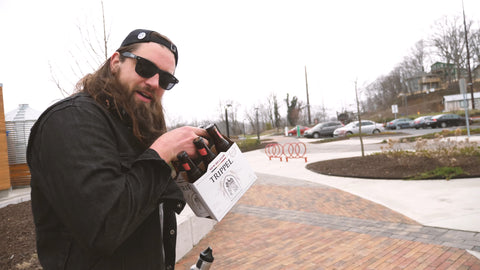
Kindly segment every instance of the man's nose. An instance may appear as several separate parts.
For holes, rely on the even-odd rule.
[[[157,72],[155,75],[151,77],[146,80],[146,84],[153,88],[153,89],[160,88],[159,83],[159,75]]]

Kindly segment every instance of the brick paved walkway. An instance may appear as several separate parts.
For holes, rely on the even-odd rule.
[[[208,246],[212,247],[215,259],[211,269],[358,269],[480,269],[480,260],[464,249],[480,251],[480,233],[444,229],[424,226],[400,214],[380,205],[342,191],[322,185],[304,181],[263,174],[257,174],[259,178],[256,183],[241,199],[228,215],[177,264],[177,269],[186,269],[196,262],[199,253]]]

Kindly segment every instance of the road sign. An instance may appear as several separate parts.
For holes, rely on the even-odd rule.
[[[395,104],[391,106],[392,110],[392,113],[396,114],[397,112],[398,114],[398,106],[399,105]]]
[[[464,78],[461,78],[459,81],[460,93],[462,94],[466,94],[466,83]]]

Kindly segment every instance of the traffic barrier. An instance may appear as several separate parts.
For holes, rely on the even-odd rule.
[[[295,143],[286,143],[283,145],[276,143],[269,144],[265,146],[265,152],[270,161],[273,158],[279,158],[281,162],[283,155],[288,163],[288,159],[301,158],[305,159],[305,162],[307,162],[306,151],[307,149],[305,144],[301,142]]]
[[[273,158],[279,158],[281,162],[282,160],[283,150],[283,146],[277,143],[273,143],[265,146],[265,152],[267,156],[269,159],[270,160]]]

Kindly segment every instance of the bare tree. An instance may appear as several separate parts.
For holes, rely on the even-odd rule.
[[[466,51],[463,26],[462,22],[458,16],[457,16],[450,19],[446,16],[435,22],[433,34],[430,40],[431,45],[435,47],[437,56],[448,64],[454,64],[457,70],[454,74],[450,73],[445,73],[444,79],[448,81],[457,80],[460,78],[458,72],[465,66],[466,60]],[[467,29],[470,29],[472,22],[467,23]]]
[[[425,71],[426,64],[426,60],[428,56],[427,48],[423,39],[418,41],[412,49],[410,54],[404,57],[403,61],[397,66],[400,76],[403,90],[405,94],[408,93],[413,94],[415,89],[409,86],[409,79],[414,77],[423,75]]]
[[[320,106],[311,106],[311,112],[313,116],[314,122],[314,123],[318,123],[327,121],[328,119],[328,115],[327,115],[325,106],[323,104]]]
[[[469,37],[469,43],[473,65],[475,67],[479,65],[480,65],[480,28],[478,28],[474,30],[471,30]]]
[[[274,124],[275,128],[280,128],[281,122],[281,117],[279,111],[279,105],[275,94],[273,94],[273,106]]]
[[[361,147],[361,152],[363,158],[365,156],[363,139],[362,130],[362,125],[360,109],[360,104],[358,92],[357,85],[357,80],[355,80],[355,91],[356,103],[358,119],[359,132],[359,136]]]
[[[276,94],[272,92],[267,98],[267,102],[268,118],[268,122],[270,126],[276,128],[280,128],[281,117],[279,111],[280,106],[279,106]]]
[[[226,125],[227,121],[226,117],[228,117],[228,121],[229,129],[232,135],[236,134],[240,134],[242,132],[242,128],[239,124],[237,118],[238,112],[238,108],[240,107],[239,103],[233,100],[219,100],[218,107],[218,115],[221,123],[216,123],[218,127],[226,132]]]
[[[96,23],[91,23],[97,20],[86,17],[84,23],[77,23],[77,28],[81,42],[79,43],[75,43],[75,51],[69,51],[68,53],[73,64],[70,66],[68,74],[73,76],[77,80],[96,69],[108,59],[108,54],[109,32],[106,25],[105,12],[103,0],[100,0],[101,8],[101,22],[99,22],[101,29],[98,28]],[[56,68],[50,63],[49,63],[51,79],[64,97],[70,95],[73,89],[68,90],[65,84],[67,75],[62,68]],[[68,88],[72,88],[76,81],[74,82],[70,82]]]
[[[258,134],[265,130],[265,123],[267,119],[268,121],[268,111],[264,105],[262,104],[255,104],[245,110],[245,115],[247,122],[248,120],[249,125],[253,131]]]
[[[408,93],[413,94],[416,89],[410,85],[413,78],[424,76],[427,65],[433,62],[439,62],[446,63],[447,67],[443,73],[443,81],[450,82],[456,80],[461,76],[460,72],[464,72],[467,67],[467,53],[465,33],[467,34],[468,40],[469,50],[474,67],[480,65],[480,30],[477,26],[475,30],[473,21],[466,21],[465,26],[459,16],[451,18],[446,16],[434,22],[432,26],[432,34],[428,37],[415,43],[409,55],[405,56],[402,61],[391,71],[386,75],[381,75],[377,79],[366,86],[364,90],[365,101],[361,103],[363,109],[369,111],[375,111],[379,109],[388,107],[397,100],[399,95]],[[451,64],[456,68],[448,68]]]
[[[300,105],[297,97],[295,96],[293,96],[291,101],[290,102],[289,95],[287,92],[287,96],[285,100],[287,107],[287,119],[289,124],[292,125],[296,125],[299,119],[300,114],[300,110],[301,106]]]

